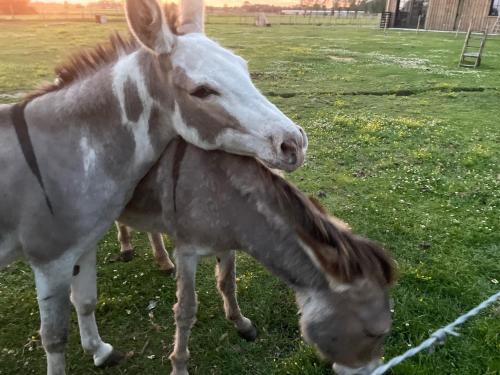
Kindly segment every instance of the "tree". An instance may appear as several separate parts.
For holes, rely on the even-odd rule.
[[[331,0],[301,0],[300,4],[302,8],[307,8],[317,10],[322,10],[326,9],[327,5],[330,1]]]
[[[385,10],[386,0],[368,0],[366,4],[366,10],[370,13],[381,13]]]
[[[9,14],[13,15],[22,14],[35,14],[36,12],[29,4],[29,0],[0,0],[0,14]]]

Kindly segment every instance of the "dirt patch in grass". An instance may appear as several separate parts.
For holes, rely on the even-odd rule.
[[[330,59],[334,61],[349,63],[352,63],[356,61],[353,57],[344,56],[340,56],[330,55],[329,58]]]

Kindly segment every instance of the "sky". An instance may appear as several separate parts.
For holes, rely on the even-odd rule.
[[[226,3],[229,6],[241,6],[245,0],[205,0],[206,4],[210,6],[210,5],[215,6],[221,6]],[[288,5],[295,4],[300,2],[300,0],[253,0],[255,1],[250,0],[251,3],[269,4],[276,5]],[[33,2],[58,3],[64,3],[64,0],[30,0]],[[86,4],[90,2],[94,2],[98,0],[66,0],[70,3],[75,3]],[[171,0],[167,2],[178,2],[177,0]]]

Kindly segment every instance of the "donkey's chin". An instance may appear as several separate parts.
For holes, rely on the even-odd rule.
[[[268,168],[280,170],[288,172],[292,172],[298,169],[302,164],[302,163],[295,162],[297,163],[290,163],[286,161],[275,161],[277,160],[270,161],[262,160],[263,164],[267,166]]]
[[[379,359],[375,359],[366,365],[362,367],[354,368],[346,366],[336,363],[333,364],[333,369],[335,374],[340,375],[368,375],[372,373],[378,366],[382,364],[382,361]]]
[[[277,158],[270,160],[262,160],[264,164],[268,167],[272,169],[277,169],[282,170],[288,172],[292,172],[296,170],[303,165],[305,156],[305,152],[303,151],[296,154],[294,154],[293,157],[288,156],[281,158]]]

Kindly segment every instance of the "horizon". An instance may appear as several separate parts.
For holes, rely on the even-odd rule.
[[[230,7],[237,7],[242,6],[245,0],[207,0],[206,3],[207,6],[222,6],[226,5]],[[70,4],[79,4],[86,5],[94,2],[98,2],[98,0],[38,0],[34,1],[31,1],[31,3],[52,3],[63,4],[66,2]],[[299,6],[299,1],[287,0],[268,0],[260,2],[258,1],[255,2],[249,1],[253,4],[263,4],[285,6],[290,6],[295,5]],[[177,3],[179,2],[175,0],[165,1],[159,0],[163,3],[172,2]]]

